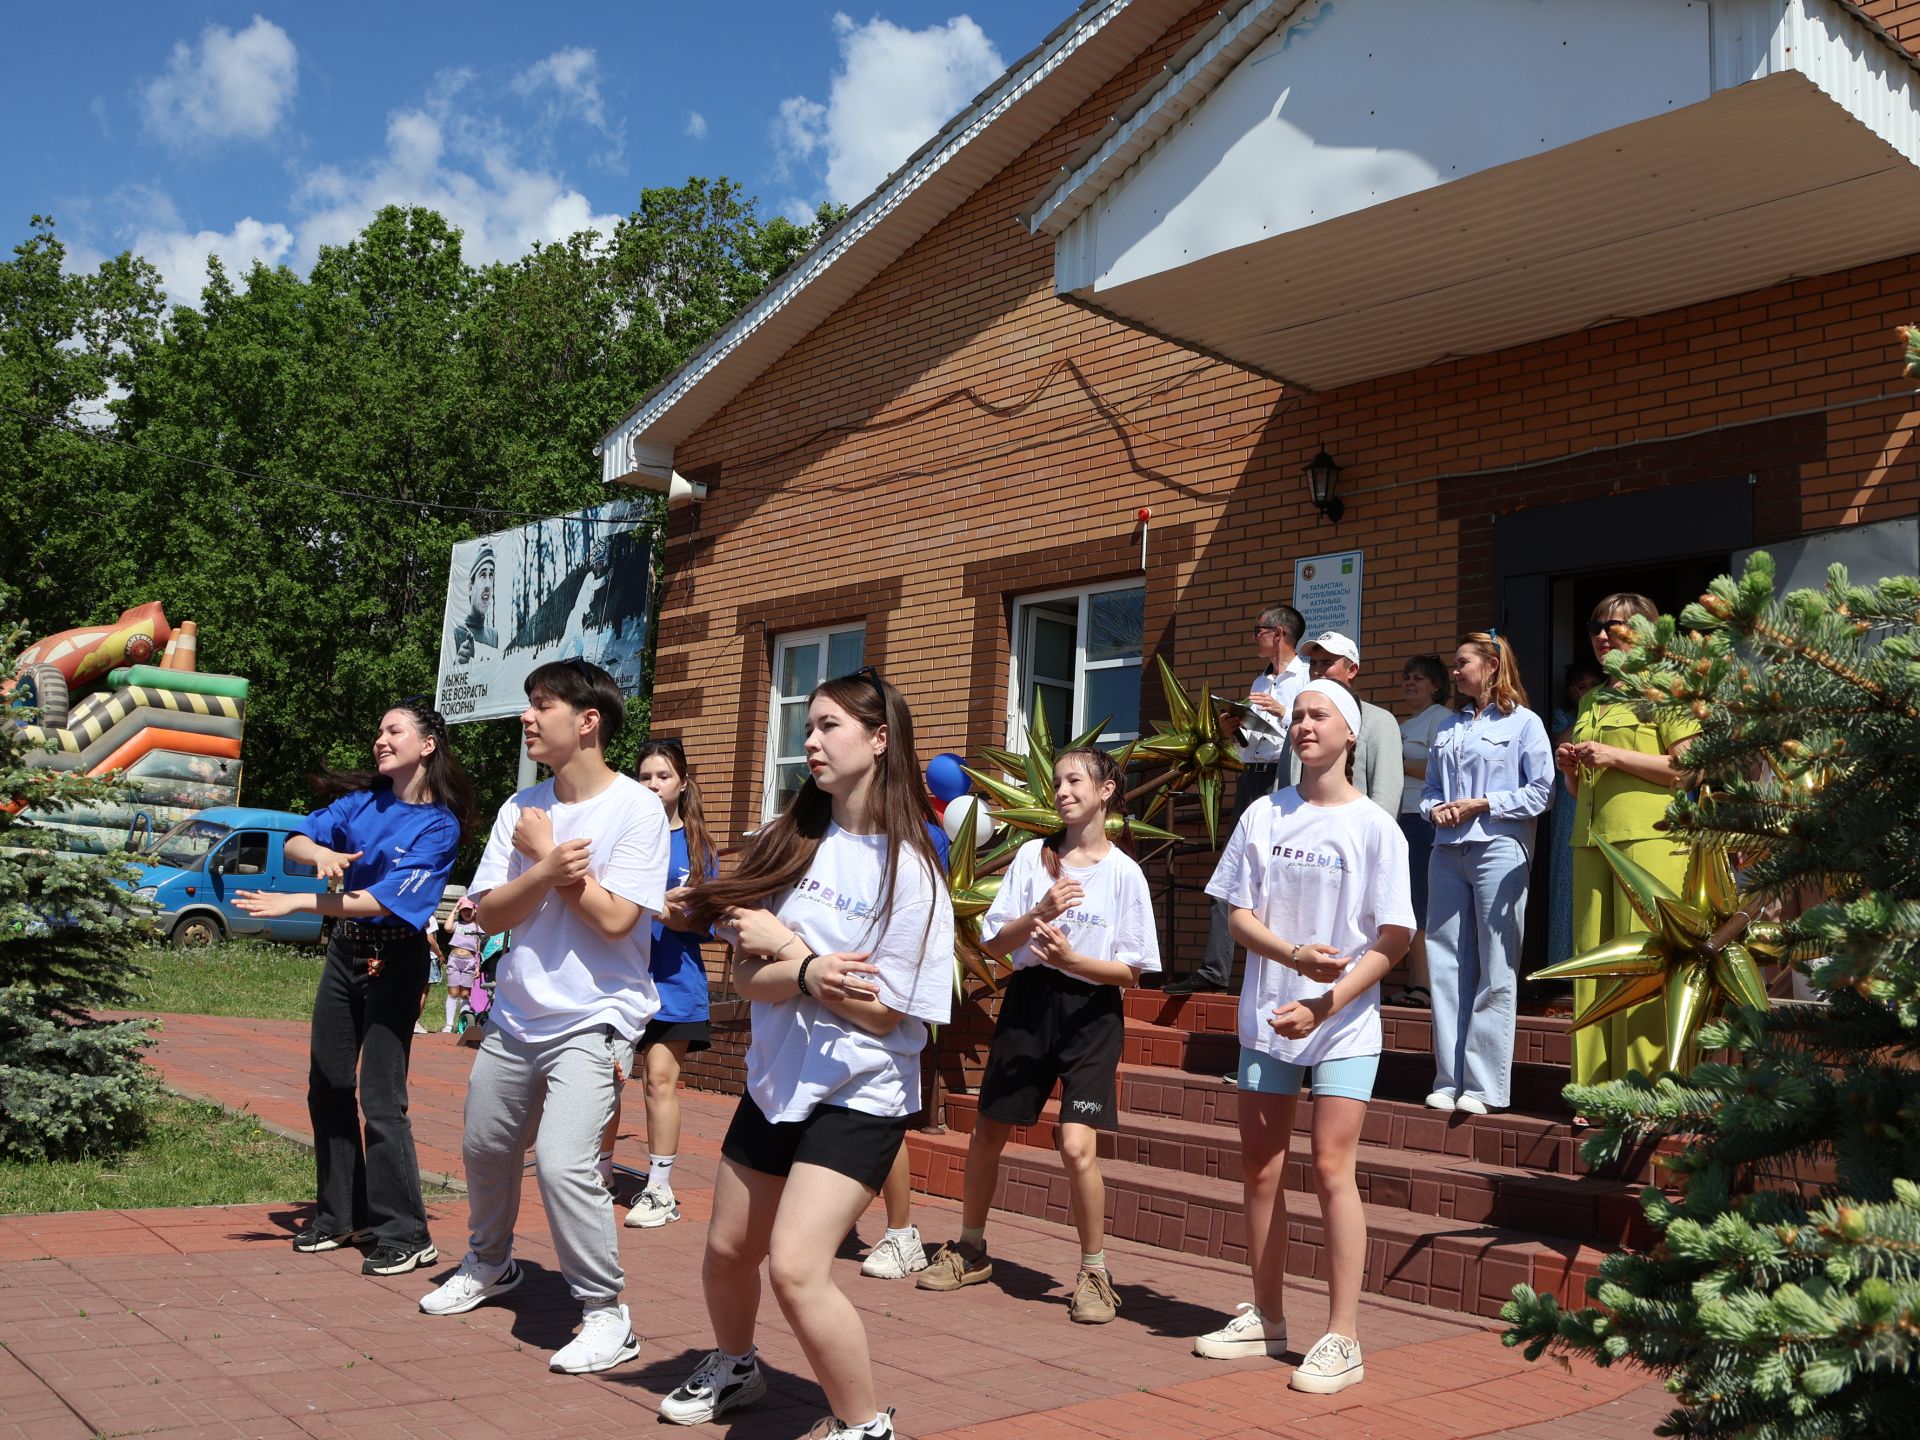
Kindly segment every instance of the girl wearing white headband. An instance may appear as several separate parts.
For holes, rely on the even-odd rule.
[[[1223,1327],[1195,1341],[1196,1354],[1224,1360],[1288,1352],[1283,1300],[1287,1239],[1285,1174],[1302,1079],[1312,1071],[1311,1130],[1315,1182],[1325,1229],[1330,1305],[1327,1332],[1309,1348],[1289,1383],[1307,1393],[1334,1394],[1365,1377],[1356,1331],[1367,1236],[1355,1175],[1356,1151],[1382,1048],[1379,983],[1407,949],[1415,924],[1409,893],[1406,841],[1395,820],[1351,783],[1359,704],[1342,683],[1324,678],[1305,685],[1295,698],[1289,739],[1302,768],[1299,783],[1257,801],[1239,821],[1206,890],[1230,907],[1231,936],[1248,951],[1239,1012],[1239,1111],[1248,1243],[1255,1298]]]

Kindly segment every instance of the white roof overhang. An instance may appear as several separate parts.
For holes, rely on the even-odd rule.
[[[745,311],[638,405],[600,444],[604,480],[666,490],[671,479],[674,447],[775,363],[797,342],[1150,45],[1191,9],[1191,0],[1085,0],[1068,19],[951,121]]]
[[[1033,231],[1054,235],[1057,292],[1276,378],[1317,390],[1854,265],[1920,250],[1920,73],[1909,54],[1849,3],[1810,0],[1246,0],[1032,210]]]

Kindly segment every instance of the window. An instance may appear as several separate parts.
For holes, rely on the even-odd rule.
[[[268,835],[262,831],[243,831],[233,836],[220,850],[217,863],[221,873],[238,876],[257,876],[266,873],[268,853]]]
[[[856,625],[779,636],[775,645],[769,731],[769,753],[763,799],[763,818],[771,818],[779,813],[808,776],[804,753],[807,696],[822,681],[851,673],[864,664],[864,626]]]
[[[1014,608],[1009,747],[1024,752],[1029,721],[1037,701],[1044,710],[1056,745],[1105,720],[1097,739],[1102,744],[1122,743],[1138,737],[1143,639],[1144,587],[1135,582],[1023,597]]]

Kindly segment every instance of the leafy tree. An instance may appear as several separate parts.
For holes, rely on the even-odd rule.
[[[139,1137],[156,1085],[141,1057],[150,1021],[97,1021],[93,1011],[125,1007],[134,999],[125,982],[139,973],[131,956],[144,927],[127,907],[128,893],[116,883],[133,873],[123,858],[57,850],[53,833],[18,816],[28,802],[42,813],[115,796],[119,787],[63,772],[28,767],[23,733],[16,721],[32,717],[18,708],[0,714],[0,938],[0,1157],[30,1161],[112,1155]],[[17,651],[20,631],[10,625],[0,637],[0,661]]]
[[[1683,1137],[1677,1199],[1649,1189],[1643,1203],[1662,1239],[1650,1254],[1609,1254],[1588,1291],[1600,1306],[1571,1312],[1521,1286],[1505,1310],[1508,1344],[1525,1344],[1530,1359],[1551,1346],[1655,1369],[1680,1401],[1661,1433],[1768,1440],[1912,1435],[1920,1408],[1920,873],[1920,582],[1908,577],[1857,588],[1836,565],[1825,589],[1775,598],[1773,563],[1761,553],[1738,582],[1723,577],[1679,618],[1636,624],[1638,642],[1611,677],[1615,691],[1653,706],[1684,706],[1704,727],[1682,758],[1711,782],[1698,798],[1674,801],[1668,828],[1698,845],[1726,847],[1743,860],[1752,905],[1810,887],[1830,898],[1782,926],[1805,972],[1827,1003],[1732,1011],[1702,1035],[1728,1056],[1673,1074],[1568,1090],[1574,1108],[1604,1125],[1587,1154],[1611,1157],[1628,1138]]]

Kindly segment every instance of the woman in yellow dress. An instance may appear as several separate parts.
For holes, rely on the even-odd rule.
[[[1689,717],[1642,720],[1633,705],[1604,700],[1604,685],[1584,695],[1569,740],[1558,747],[1554,758],[1577,805],[1572,826],[1573,952],[1579,954],[1606,941],[1645,929],[1596,844],[1601,838],[1678,892],[1686,869],[1688,848],[1653,828],[1663,818],[1674,791],[1686,782],[1674,756],[1700,729]],[[1632,1069],[1655,1075],[1671,1063],[1665,1053],[1665,1001],[1657,997],[1605,1020],[1573,1031],[1572,1079],[1581,1085],[1622,1078]],[[1628,644],[1631,616],[1657,617],[1657,609],[1647,597],[1625,591],[1604,597],[1593,610],[1588,629],[1596,660]],[[1576,1010],[1590,1004],[1602,981],[1575,980]]]

